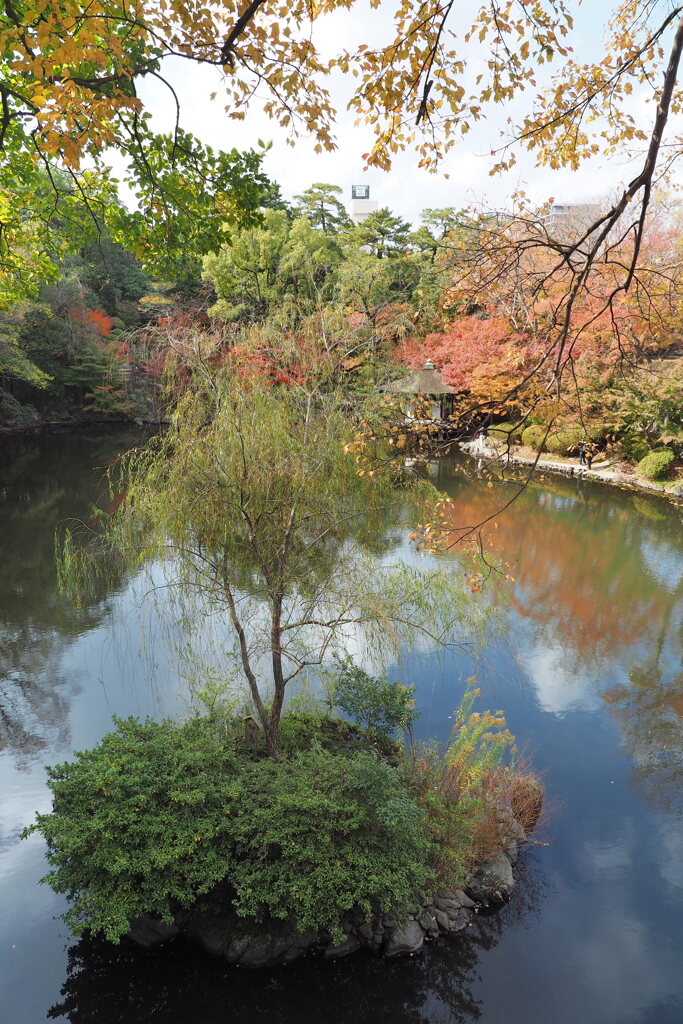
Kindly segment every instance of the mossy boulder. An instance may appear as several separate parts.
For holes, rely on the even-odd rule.
[[[638,464],[638,471],[645,479],[656,481],[663,480],[666,476],[672,463],[675,461],[675,454],[671,448],[661,448],[651,452],[642,459]]]

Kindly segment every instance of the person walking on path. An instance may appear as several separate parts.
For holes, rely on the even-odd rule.
[[[586,463],[586,442],[582,440],[578,445],[579,465],[582,466]]]
[[[592,468],[593,454],[592,450],[588,447],[586,447],[585,454],[585,464],[589,470]]]

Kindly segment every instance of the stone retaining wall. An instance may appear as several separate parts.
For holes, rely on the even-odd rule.
[[[535,468],[536,473],[546,472],[602,482],[628,490],[654,494],[678,503],[683,502],[683,487],[679,486],[668,490],[654,482],[650,483],[638,477],[608,469],[589,468],[577,464],[556,462],[546,459],[542,460],[518,455],[506,449],[501,451],[492,447],[483,447],[476,441],[460,442],[460,448],[473,458],[500,463],[507,466],[517,466],[521,468]]]

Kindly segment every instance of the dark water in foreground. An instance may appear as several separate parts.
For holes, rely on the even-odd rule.
[[[515,579],[508,609],[509,631],[489,647],[483,664],[474,667],[466,657],[422,652],[409,655],[392,674],[418,685],[421,735],[445,737],[468,675],[477,672],[487,705],[505,708],[511,729],[544,774],[554,807],[544,833],[520,864],[520,882],[509,905],[452,940],[440,940],[414,958],[388,962],[361,955],[334,964],[311,960],[269,972],[232,971],[179,943],[153,954],[86,941],[74,944],[60,920],[61,900],[36,882],[46,869],[39,837],[20,843],[18,834],[38,810],[49,808],[42,767],[98,741],[115,713],[153,714],[182,710],[188,700],[156,618],[129,580],[96,596],[83,611],[75,611],[58,596],[53,565],[53,527],[65,515],[84,515],[103,489],[101,468],[134,438],[120,433],[111,436],[75,435],[0,444],[0,1023],[35,1024],[51,1019],[83,1024],[219,1022],[286,1024],[389,1022],[411,1024],[481,1021],[485,1024],[679,1024],[683,1019],[683,526],[681,511],[660,501],[552,478],[530,487],[488,537],[493,552]],[[512,486],[465,479],[455,466],[440,465],[439,484],[455,498],[458,524],[479,521]]]

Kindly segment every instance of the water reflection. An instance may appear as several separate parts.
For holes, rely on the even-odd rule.
[[[482,529],[484,544],[499,562],[508,565],[517,582],[511,601],[519,615],[543,628],[544,638],[552,637],[572,661],[570,668],[587,667],[592,675],[598,665],[635,660],[642,643],[660,643],[661,623],[680,622],[683,614],[683,556],[677,543],[683,520],[681,510],[661,500],[647,505],[648,499],[614,490],[606,500],[605,489],[586,482],[581,484],[581,494],[577,496],[575,480],[548,477],[543,482],[533,481],[511,507]],[[453,499],[453,527],[478,523],[495,513],[510,497],[517,486],[499,479],[489,480],[489,487],[473,487],[462,475],[456,475],[440,483]],[[672,629],[665,640],[681,644]],[[450,538],[455,541],[459,534],[454,530]]]
[[[139,435],[117,432],[114,437],[97,434],[62,435],[51,438],[4,440],[0,458],[0,558],[2,566],[2,586],[0,590],[0,751],[7,750],[24,764],[41,749],[59,750],[67,744],[69,735],[67,722],[70,702],[77,689],[77,680],[64,678],[59,664],[65,647],[103,619],[113,595],[103,584],[79,611],[59,596],[54,561],[54,528],[60,520],[71,515],[84,516],[106,492],[103,478],[106,468],[129,443],[133,444]]]
[[[264,972],[230,969],[180,941],[157,953],[144,954],[124,943],[115,953],[109,945],[85,939],[69,949],[68,975],[61,992],[61,1000],[50,1009],[49,1018],[64,1018],[73,1024],[90,1024],[94,1019],[111,1024],[135,1024],[152,1019],[169,1024],[186,1024],[190,1020],[200,1020],[205,1024],[217,1024],[226,1020],[226,1007],[240,1007],[239,1019],[272,1024],[320,1024],[355,1024],[359,1021],[383,1020],[398,1024],[428,1024],[478,1021],[482,1010],[472,991],[480,956],[498,943],[501,925],[498,918],[492,917],[478,923],[463,937],[438,941],[421,955],[393,962],[360,953],[349,960],[331,963],[313,957],[295,965]]]
[[[652,806],[668,814],[680,815],[683,810],[683,691],[683,672],[671,676],[665,671],[634,667],[629,674],[629,684],[618,684],[607,690],[603,696],[623,730],[625,750],[631,759],[636,787],[640,795]]]
[[[68,973],[59,1002],[51,1008],[47,1017],[67,1020],[73,1024],[90,1024],[94,1019],[111,1024],[134,1024],[152,1019],[169,1024],[184,1024],[193,1019],[207,1024],[223,1024],[228,1007],[240,1007],[238,1019],[273,1024],[320,1024],[354,1024],[375,1019],[404,1024],[477,1021],[482,1013],[470,990],[480,950],[492,948],[488,928],[459,942],[457,955],[444,943],[432,948],[428,954],[392,964],[358,954],[353,963],[327,963],[314,959],[257,975],[245,970],[230,970],[182,943],[156,954],[142,954],[124,945],[112,955],[111,947],[85,939],[70,949]]]
[[[558,715],[573,709],[596,710],[604,698],[623,731],[625,749],[632,758],[644,792],[662,806],[683,805],[680,788],[683,759],[683,680],[679,674],[683,651],[683,556],[680,545],[683,510],[662,500],[615,491],[609,493],[595,484],[565,479],[547,479],[530,483],[512,507],[482,529],[483,541],[497,563],[505,565],[516,580],[510,599],[517,618],[517,630],[525,629],[521,661],[544,709]],[[505,503],[516,486],[508,480],[490,479],[487,487],[474,487],[458,471],[449,479],[442,474],[441,484],[454,500],[452,519],[454,527],[483,521]],[[450,540],[458,540],[455,528]]]
[[[48,799],[39,762],[53,762],[71,747],[94,745],[109,726],[112,710],[143,715],[156,706],[140,697],[150,680],[143,665],[120,666],[122,646],[133,664],[145,634],[166,689],[176,687],[169,663],[171,645],[152,616],[148,626],[129,591],[99,592],[80,613],[57,595],[52,546],[55,522],[68,515],[83,516],[102,488],[102,466],[136,438],[71,435],[20,443],[0,451],[0,542],[3,586],[0,590],[0,744],[6,841],[0,866],[0,1003],[12,1024],[35,1024],[46,1016],[78,1023],[129,1024],[149,1019],[171,1024],[196,1020],[286,1024],[374,1020],[413,1024],[486,1021],[492,1024],[573,1024],[575,1020],[656,1024],[683,1019],[679,928],[683,879],[681,768],[683,764],[683,552],[680,511],[662,501],[571,480],[547,479],[529,488],[484,539],[517,582],[510,586],[509,635],[490,649],[480,676],[486,697],[507,710],[512,728],[545,773],[555,801],[548,846],[531,852],[530,862],[542,865],[553,885],[541,885],[534,869],[500,915],[479,921],[465,936],[431,945],[422,956],[390,963],[362,957],[334,964],[313,960],[268,973],[231,970],[182,944],[152,954],[85,940],[70,947],[68,965],[62,960],[65,936],[56,920],[63,904],[36,881],[45,871],[38,842],[18,844],[16,833]],[[417,682],[426,734],[442,734],[472,664],[459,654],[439,660],[422,648],[394,668],[399,678]],[[509,482],[469,479],[444,462],[438,468],[438,484],[454,497],[457,525],[479,522],[512,493]],[[125,627],[99,629],[110,608]]]

